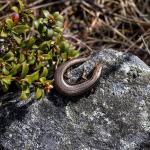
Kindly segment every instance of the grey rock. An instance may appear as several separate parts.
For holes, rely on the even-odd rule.
[[[82,97],[74,98],[70,98],[61,96],[54,91],[49,95],[48,95],[41,101],[35,101],[32,93],[31,96],[27,103],[19,102],[18,97],[18,93],[9,93],[6,95],[1,96],[0,100],[8,100],[8,103],[4,106],[0,106],[0,141],[1,145],[0,148],[12,150],[25,150],[23,149],[32,150],[146,150],[150,149],[150,68],[137,57],[130,54],[120,52],[110,49],[106,49],[102,51],[94,53],[90,61],[86,62],[70,72],[67,76],[73,82],[77,81],[82,76],[83,70],[87,72],[87,74],[91,72],[96,63],[103,63],[103,70],[99,82],[92,92],[85,93]]]

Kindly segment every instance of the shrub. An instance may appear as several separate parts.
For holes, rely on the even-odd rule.
[[[78,52],[74,48],[63,36],[63,16],[57,12],[50,14],[47,10],[43,10],[43,17],[36,19],[33,14],[32,10],[26,9],[23,4],[21,0],[18,0],[19,4],[19,7],[14,6],[12,9],[15,13],[13,15],[5,19],[0,22],[0,85],[5,93],[7,92],[12,82],[16,84],[21,90],[21,94],[20,98],[23,100],[27,99],[29,95],[32,87],[34,90],[36,99],[40,99],[44,97],[45,92],[49,92],[53,86],[53,78],[48,81],[48,76],[53,73],[55,66],[67,60],[68,58],[78,56]]]

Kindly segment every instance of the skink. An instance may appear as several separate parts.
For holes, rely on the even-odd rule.
[[[84,82],[79,84],[73,85],[68,84],[64,79],[64,75],[67,69],[72,66],[77,64],[80,63],[84,62],[90,59],[90,57],[88,57],[84,58],[86,57],[79,58],[81,57],[73,59],[72,59],[64,63],[59,66],[58,67],[55,72],[54,77],[54,81],[56,90],[61,94],[68,96],[78,96],[82,94],[88,90],[92,88],[99,78],[101,74],[102,66],[102,64],[97,64],[94,71],[93,70],[93,74],[92,77]]]

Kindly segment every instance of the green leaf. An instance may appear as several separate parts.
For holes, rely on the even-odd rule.
[[[67,59],[68,54],[66,52],[61,54],[61,58],[64,60],[62,61],[66,61]]]
[[[9,62],[6,62],[5,65],[6,69],[9,70],[13,67],[12,66]]]
[[[59,17],[59,15],[60,15],[58,11],[56,12],[54,12],[53,15],[55,18]]]
[[[47,54],[43,54],[42,56],[44,57],[44,61],[52,59],[52,53],[50,52]]]
[[[43,67],[43,71],[41,75],[41,77],[46,77],[48,75],[48,71],[47,67]]]
[[[3,77],[2,82],[9,85],[11,84],[12,78],[10,74],[9,76],[7,76]]]
[[[54,33],[52,29],[47,29],[47,35],[48,37],[52,37]]]
[[[27,25],[16,25],[18,26],[14,26],[12,29],[13,32],[19,34],[24,33],[29,31],[30,27]]]
[[[10,72],[6,69],[5,65],[2,70],[2,72],[4,75],[8,75],[9,73]]]
[[[63,23],[61,21],[57,21],[55,25],[57,27],[63,28],[61,27],[63,27]]]
[[[1,37],[7,37],[8,36],[8,32],[7,32],[4,30],[2,30],[0,34]]]
[[[46,77],[42,77],[39,79],[42,84],[44,85],[46,80]]]
[[[33,49],[38,49],[38,46],[37,45],[33,45],[32,48]]]
[[[62,52],[67,52],[70,46],[68,42],[66,41],[62,41],[64,42],[61,42],[59,46]]]
[[[68,57],[78,57],[79,56],[79,52],[73,49],[71,51],[71,48],[68,52]]]
[[[35,16],[32,14],[28,14],[28,18],[29,17],[33,20],[35,20]]]
[[[20,54],[19,63],[21,63],[25,61],[25,56],[21,51]]]
[[[55,12],[53,15],[56,20],[59,21],[63,22],[63,18],[62,14],[61,16],[59,12]]]
[[[2,86],[3,91],[6,92],[8,91],[9,87],[9,85],[5,83],[3,83]]]
[[[36,60],[35,55],[34,57],[35,52],[33,50],[32,52],[27,58],[29,64],[34,64]]]
[[[50,48],[51,44],[51,40],[47,41],[42,42],[39,46],[39,49],[44,50],[47,48]]]
[[[50,15],[49,11],[45,10],[43,10],[43,13],[46,18],[50,16]]]
[[[21,94],[20,98],[21,100],[25,100],[29,97],[30,91],[30,90],[29,86],[24,86],[23,85]]]
[[[38,22],[40,21],[34,21],[34,25],[37,30],[38,28],[40,23]]]
[[[47,27],[45,26],[43,26],[42,33],[46,32],[47,31]]]
[[[38,20],[41,25],[43,25],[43,22],[44,18],[39,18],[39,20]]]
[[[20,6],[20,10],[23,11],[24,9],[24,4],[22,0],[18,0]]]
[[[37,88],[35,94],[36,99],[41,99],[42,98],[44,93],[43,89],[39,88]]]
[[[43,42],[39,45],[39,49],[43,50],[44,49],[47,47],[47,42],[45,41]]]
[[[34,37],[30,37],[32,38],[29,38],[28,43],[29,46],[33,46],[33,44],[35,44],[36,39]]]
[[[56,28],[55,26],[54,31],[58,33],[62,33],[63,32],[63,28],[57,27]]]
[[[32,77],[32,81],[35,81],[39,79],[39,71],[37,71],[33,73],[30,75]]]
[[[23,100],[27,100],[29,94],[28,94],[24,91],[22,91],[21,94],[20,99]]]
[[[13,20],[8,18],[7,17],[6,22],[7,26],[10,28],[12,28],[14,25]]]
[[[19,69],[20,67],[21,69],[21,64],[17,64],[13,70],[13,67],[11,71],[11,75],[13,75],[13,76],[17,74]]]
[[[14,60],[14,56],[13,52],[9,51],[8,54],[7,52],[3,58],[5,61],[13,61]]]
[[[25,81],[30,85],[33,83],[32,78],[30,75],[27,75],[24,79],[23,81]]]
[[[35,57],[29,57],[28,59],[28,63],[31,65],[33,65],[34,64],[36,60]],[[31,59],[32,58],[34,59]]]
[[[50,40],[48,41],[46,41],[47,47],[50,48],[52,41]]]
[[[29,63],[28,65],[25,61],[22,65],[22,67],[21,78],[24,78],[26,76],[29,71]]]
[[[28,49],[32,48],[32,47],[35,43],[36,39],[33,37],[30,38],[22,42],[21,45],[22,48],[30,48]]]
[[[21,44],[21,38],[20,38],[15,35],[13,35],[13,37],[18,44]]]
[[[24,80],[30,84],[31,84],[35,81],[38,80],[39,76],[39,71],[37,71],[31,74],[32,75],[27,75]]]
[[[10,9],[17,13],[19,13],[19,9],[15,6],[14,6]]]
[[[48,25],[48,19],[46,17],[43,21],[43,24]]]
[[[38,30],[41,34],[43,29],[43,24],[41,23],[39,23],[39,24]]]
[[[35,69],[38,70],[42,67],[43,67],[43,63],[39,62],[41,63],[36,63],[36,65]]]
[[[42,52],[44,51],[40,50],[37,51],[38,55],[40,55],[44,53]],[[40,47],[38,48],[40,49]],[[40,44],[40,46],[41,46],[41,45]]]
[[[19,68],[20,68],[21,64],[13,64],[12,67],[11,72],[10,70],[10,74],[13,76],[16,75]]]
[[[7,76],[3,77],[0,81],[2,86],[3,91],[6,92],[8,91],[9,86],[11,83],[11,76]]]

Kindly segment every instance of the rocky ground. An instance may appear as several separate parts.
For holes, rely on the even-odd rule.
[[[41,101],[35,101],[32,94],[27,102],[19,102],[18,98],[19,96],[18,92],[11,92],[1,96],[1,101],[9,101],[6,105],[0,106],[0,139],[1,149],[16,150],[21,150],[25,149],[30,150],[146,150],[150,149],[150,72],[150,68],[137,57],[130,54],[120,52],[110,49],[106,49],[102,51],[94,53],[90,61],[85,63],[72,71],[68,76],[72,81],[76,81],[81,75],[83,71],[83,67],[89,74],[95,64],[100,61],[104,64],[103,67],[102,75],[96,87],[90,92],[86,93],[82,97],[74,98],[62,97],[54,91],[48,95]]]

